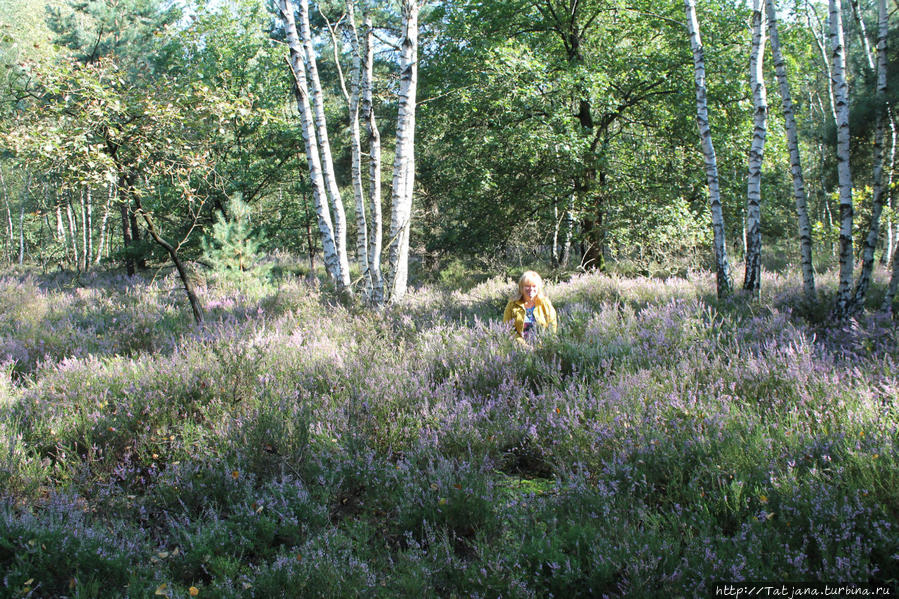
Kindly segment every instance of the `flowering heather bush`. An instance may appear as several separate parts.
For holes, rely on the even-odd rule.
[[[718,302],[710,274],[697,273],[685,280],[582,275],[549,287],[561,320],[559,335],[542,337],[530,351],[514,344],[498,318],[515,282],[495,277],[466,292],[424,288],[381,314],[358,305],[344,308],[316,286],[292,280],[198,287],[208,323],[194,326],[174,277],[130,281],[97,275],[79,281],[28,277],[0,279],[0,573],[0,597],[188,596],[191,588],[201,597],[492,596],[516,597],[696,595],[720,580],[851,580],[895,584],[899,577],[899,418],[895,409],[899,353],[896,322],[871,314],[837,327],[821,323],[799,296],[799,281],[767,274],[762,302],[739,298]]]

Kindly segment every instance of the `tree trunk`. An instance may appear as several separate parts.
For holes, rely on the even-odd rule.
[[[299,4],[302,44],[305,56],[305,64],[311,89],[310,96],[317,136],[317,143],[313,150],[320,152],[320,160],[326,188],[333,211],[334,236],[341,277],[338,285],[342,292],[351,292],[351,283],[346,246],[347,231],[345,210],[336,180],[325,117],[323,96],[311,34],[308,11],[308,0],[300,0]]]
[[[551,266],[556,269],[559,265],[559,258],[561,253],[561,249],[559,245],[559,233],[561,226],[561,219],[559,215],[558,203],[558,199],[554,198],[553,201],[553,232],[550,255],[551,261]]]
[[[107,200],[104,207],[103,215],[99,232],[99,243],[94,261],[95,264],[99,264],[101,260],[106,239],[106,234],[111,206],[114,200],[115,192],[114,184],[110,183],[107,189]]]
[[[93,213],[93,206],[92,191],[89,186],[87,195],[85,229],[86,233],[85,248],[86,248],[84,260],[86,269],[92,262],[93,254],[93,223],[92,219]]]
[[[79,195],[80,205],[81,239],[81,251],[78,257],[79,270],[84,271],[89,263],[89,255],[87,246],[88,238],[87,230],[88,228],[87,211],[86,204],[90,202],[90,187],[85,190],[83,189]]]
[[[732,291],[732,283],[726,249],[724,219],[720,199],[717,164],[708,117],[706,93],[704,55],[695,8],[694,0],[685,0],[687,23],[693,56],[697,106],[697,121],[701,139],[709,191],[709,199],[714,237],[714,248],[716,264],[717,292],[719,298],[730,295]]]
[[[304,210],[307,216],[306,221],[306,236],[308,255],[310,267],[310,274],[314,274],[315,268],[315,245],[312,233],[312,224],[311,213],[308,207],[308,197],[305,191],[302,192]]]
[[[382,233],[381,187],[381,160],[380,137],[373,108],[373,58],[374,52],[372,19],[366,8],[364,13],[363,24],[365,31],[364,51],[365,55],[362,79],[362,118],[366,124],[369,150],[369,199],[371,220],[368,253],[368,261],[372,285],[371,300],[374,305],[381,305],[384,300],[384,282],[381,269]]]
[[[403,20],[403,37],[401,45],[400,72],[400,84],[395,158],[393,172],[391,207],[391,237],[389,244],[390,301],[400,301],[405,294],[407,287],[410,226],[415,169],[414,145],[417,75],[418,21],[418,0],[402,0]]]
[[[812,259],[812,248],[811,229],[808,216],[807,197],[801,163],[797,128],[794,115],[790,88],[785,63],[780,46],[774,0],[767,0],[767,12],[771,49],[781,96],[790,157],[794,197],[798,222],[798,228],[800,245],[801,265],[805,295],[812,300],[815,296],[814,269]]]
[[[871,221],[863,250],[861,270],[857,279],[853,301],[853,310],[863,310],[867,290],[870,285],[873,268],[875,250],[879,237],[879,227],[884,201],[883,176],[883,146],[886,120],[890,117],[887,96],[887,63],[886,59],[888,24],[886,0],[880,0],[878,37],[877,42],[877,76],[875,137],[873,150],[872,205]],[[857,3],[853,1],[853,8],[857,9]],[[856,17],[862,22],[860,16]]]
[[[752,41],[750,59],[750,78],[754,107],[754,118],[753,137],[750,149],[747,186],[747,239],[745,267],[744,289],[755,297],[759,297],[761,284],[761,247],[762,243],[760,226],[761,180],[764,147],[767,130],[767,109],[766,89],[763,70],[765,35],[765,11],[764,0],[753,0],[752,21]]]
[[[14,230],[11,209],[8,199],[6,200],[7,220],[7,233],[8,231],[7,241],[5,249],[5,261],[8,266],[12,264],[12,250],[14,242]]]
[[[24,263],[25,249],[24,220],[25,206],[23,201],[20,206],[19,223],[19,250],[18,263],[21,267]]]
[[[133,210],[129,210],[129,216],[131,227],[132,241],[137,242],[141,240],[140,229],[137,218],[137,213]],[[145,256],[140,252],[135,259],[135,265],[137,270],[142,271],[147,268]]]
[[[845,75],[846,63],[842,19],[841,0],[829,0],[830,42],[832,57],[832,71],[837,119],[837,165],[839,185],[840,211],[840,270],[838,291],[833,313],[835,318],[843,318],[851,312],[852,294],[853,252],[852,240],[853,224],[852,181],[850,162],[849,101],[848,86]]]
[[[0,164],[0,189],[2,189],[4,202],[7,213],[7,238],[4,247],[4,262],[7,266],[11,264],[12,248],[14,241],[13,223],[12,220],[11,209],[9,201],[9,193],[3,173],[2,166]]]
[[[318,150],[318,144],[312,109],[310,103],[305,68],[303,61],[303,51],[297,31],[294,15],[294,6],[292,0],[279,0],[279,8],[286,25],[287,40],[290,54],[288,60],[294,80],[294,90],[301,122],[307,160],[313,192],[313,201],[318,220],[326,269],[340,291],[349,284],[349,276],[342,268],[342,262],[338,255],[321,166]]]
[[[561,251],[560,261],[560,266],[564,268],[568,266],[570,259],[570,255],[574,224],[573,210],[574,208],[574,196],[573,194],[568,197],[564,218],[565,223],[564,232],[564,236]]]
[[[350,90],[348,94],[341,75],[341,84],[348,107],[351,138],[352,162],[351,170],[355,209],[357,234],[357,259],[362,277],[366,297],[371,297],[372,283],[368,257],[368,241],[362,168],[362,154],[360,124],[359,120],[362,70],[362,60],[360,52],[360,42],[356,26],[353,0],[346,0],[346,22],[351,43],[352,63],[350,78]],[[339,65],[337,53],[337,41],[332,30],[332,37],[335,50],[335,63]]]
[[[875,72],[875,61],[869,42],[865,24],[859,9],[858,0],[850,0],[850,2],[852,13],[858,27],[859,35],[862,43],[864,56],[868,67],[871,72]]]
[[[818,29],[813,24],[810,17],[813,15],[817,18],[817,14],[807,1],[806,3],[806,14],[809,31],[811,31],[820,55],[826,74],[828,96],[831,116],[835,124],[837,121],[837,112],[834,88],[834,83],[831,65],[823,40],[824,34],[823,27],[819,38]],[[820,27],[820,21],[818,23]]]
[[[895,166],[895,155],[897,135],[895,119],[890,119],[890,129],[891,133],[890,150],[887,171],[887,180],[885,185],[886,195],[885,203],[889,208],[889,217],[886,224],[887,234],[886,247],[882,259],[882,264],[888,264],[894,255],[897,244],[897,231],[894,227],[892,216],[894,208],[893,197],[893,174]]]
[[[77,240],[77,224],[74,215],[70,199],[66,201],[66,214],[69,232],[72,248],[72,264],[76,270],[80,270],[79,251]]]
[[[167,251],[175,266],[183,285],[190,304],[195,321],[199,324],[203,322],[203,313],[198,299],[195,294],[189,278],[175,247],[161,237],[155,227],[151,216],[146,212],[142,208],[139,198],[135,198],[136,213],[139,213],[143,218],[147,226],[147,231],[154,240]]]
[[[129,277],[135,275],[135,266],[133,257],[130,253],[130,246],[132,245],[131,224],[128,207],[124,200],[119,200],[119,208],[122,224],[123,244],[123,248],[126,255],[125,260],[126,271]]]

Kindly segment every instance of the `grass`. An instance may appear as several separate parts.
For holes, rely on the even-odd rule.
[[[339,303],[317,285],[289,278],[249,285],[211,283],[197,290],[208,313],[207,325],[194,327],[173,277],[148,282],[90,274],[76,286],[63,277],[8,276],[0,281],[0,590],[0,597],[190,596],[191,589],[201,597],[493,597],[702,595],[720,580],[860,581],[895,586],[899,577],[899,461],[897,451],[897,326],[875,314],[838,326],[824,323],[802,299],[798,280],[767,273],[761,302],[738,297],[718,302],[710,274],[698,272],[685,279],[581,275],[556,283],[549,291],[561,317],[560,333],[525,351],[511,342],[498,317],[515,283],[495,277],[462,292],[455,275],[449,288],[421,288],[383,314]]]

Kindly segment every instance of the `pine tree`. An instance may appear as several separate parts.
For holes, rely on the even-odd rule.
[[[255,230],[251,222],[251,210],[249,205],[242,200],[241,194],[237,193],[231,198],[228,205],[229,218],[219,211],[210,236],[202,241],[205,256],[215,272],[227,279],[240,280],[263,278],[268,275],[271,266],[260,263],[260,250],[263,240],[262,236]]]

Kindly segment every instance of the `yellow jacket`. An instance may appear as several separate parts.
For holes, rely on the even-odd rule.
[[[548,298],[539,296],[535,300],[535,304],[534,315],[538,325],[542,329],[548,329],[554,332],[557,330],[557,321],[556,312],[552,304]],[[503,318],[503,322],[508,322],[512,321],[514,325],[516,338],[523,340],[523,331],[526,317],[525,300],[510,300],[506,306]]]

